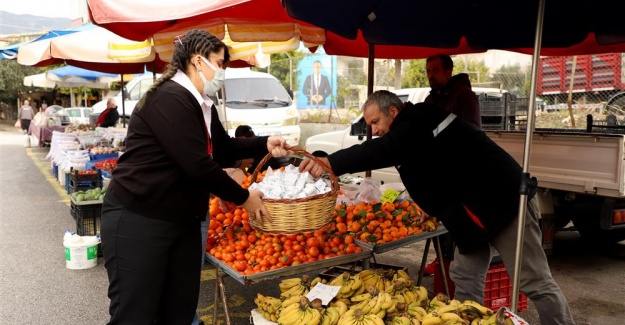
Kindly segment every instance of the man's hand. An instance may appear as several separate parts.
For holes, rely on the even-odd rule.
[[[303,172],[309,172],[313,177],[318,178],[323,174],[327,172],[322,165],[316,162],[310,158],[306,158],[299,164],[299,169],[300,173]],[[330,164],[328,159],[324,157],[320,157],[319,160],[331,168]]]
[[[316,104],[318,104],[322,102],[323,100],[323,96],[316,94],[318,95],[313,95],[312,97],[312,101]]]

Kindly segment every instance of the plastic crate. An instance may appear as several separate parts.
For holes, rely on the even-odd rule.
[[[54,175],[55,179],[58,178],[58,165],[56,165],[53,161],[52,166],[52,174]]]
[[[487,273],[484,291],[484,306],[493,310],[496,310],[502,306],[510,307],[511,300],[512,284],[505,267],[500,258],[496,257],[490,267]],[[438,260],[436,263],[436,269],[434,277],[434,293],[445,292],[441,273],[439,267]],[[453,298],[455,291],[455,286],[453,282],[449,277],[449,261],[445,260],[445,268],[450,294]],[[517,307],[519,312],[527,310],[527,297],[523,294],[519,292],[519,301]]]
[[[487,273],[484,296],[484,306],[492,310],[496,310],[503,306],[508,307],[509,309],[511,303],[512,283],[509,277],[506,269],[503,263],[496,263],[491,265]],[[519,292],[519,297],[517,307],[519,312],[527,310],[527,298],[524,294]]]
[[[76,234],[83,236],[95,236],[96,234],[100,234],[100,226],[102,205],[102,201],[89,201],[77,202],[72,198],[70,198],[71,203],[70,208],[70,212],[76,223]],[[102,256],[102,251],[99,243],[98,248],[98,256]]]
[[[74,170],[69,175],[69,185],[68,194],[83,190],[87,190],[97,188],[102,188],[102,176],[99,170],[94,174],[82,174],[78,171]]]

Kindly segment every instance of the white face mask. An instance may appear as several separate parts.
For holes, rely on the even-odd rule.
[[[202,59],[210,68],[214,70],[214,76],[211,81],[207,81],[203,71],[199,70],[199,78],[204,82],[203,89],[203,93],[208,96],[215,96],[215,93],[219,91],[223,87],[225,79],[225,70],[216,67],[212,64],[205,58],[201,56]]]

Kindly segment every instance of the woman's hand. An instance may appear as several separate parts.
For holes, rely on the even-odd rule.
[[[251,190],[248,199],[243,203],[242,207],[250,214],[250,218],[256,218],[257,222],[262,223],[264,218],[268,220],[268,222],[272,220],[270,214],[263,203],[261,199],[264,195],[261,191],[255,190]]]
[[[315,178],[319,178],[318,177],[327,172],[322,165],[316,162],[310,158],[305,158],[299,165],[299,173],[308,172]],[[328,158],[323,157],[316,158],[331,168]]]
[[[268,150],[272,155],[274,157],[278,157],[285,156],[291,153],[290,150],[291,146],[287,144],[286,140],[284,138],[276,136],[270,136],[267,141],[267,146]]]

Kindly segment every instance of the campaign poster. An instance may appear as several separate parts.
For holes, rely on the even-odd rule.
[[[322,55],[312,55],[304,58],[299,62],[298,71],[300,89],[298,92],[298,99],[297,103],[299,109],[322,108],[330,108],[335,107],[333,101],[336,97],[337,87],[336,56]]]

